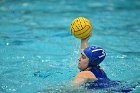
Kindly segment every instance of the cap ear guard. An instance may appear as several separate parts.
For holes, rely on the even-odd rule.
[[[96,66],[97,59],[98,58],[95,59],[91,62],[90,60],[88,66],[91,67],[96,67],[97,65]]]

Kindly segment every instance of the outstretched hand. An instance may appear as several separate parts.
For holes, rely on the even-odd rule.
[[[81,51],[82,51],[86,48],[88,47],[88,41],[91,36],[92,36],[92,32],[91,32],[89,37],[84,39],[81,39]]]
[[[89,36],[90,37],[84,38],[86,39],[81,39],[81,41],[88,41],[91,36],[92,36],[92,31]]]

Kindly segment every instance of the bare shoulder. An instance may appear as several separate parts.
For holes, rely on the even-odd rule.
[[[83,71],[79,72],[76,76],[73,81],[73,86],[79,86],[86,82],[90,80],[97,80],[95,76],[92,72],[88,71]]]
[[[95,75],[90,71],[83,71],[79,72],[76,76],[76,77],[83,78],[96,79]]]

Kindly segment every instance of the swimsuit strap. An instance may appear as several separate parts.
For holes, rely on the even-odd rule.
[[[99,68],[95,69],[91,69],[90,71],[96,76],[96,78],[100,79],[98,78],[107,78],[107,76],[105,72],[104,73],[103,69]]]

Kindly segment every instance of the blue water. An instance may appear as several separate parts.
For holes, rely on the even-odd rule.
[[[130,85],[137,84],[140,80],[140,47],[139,49],[140,43],[140,1],[138,0],[82,0],[68,0],[30,0],[0,0],[0,93],[35,93],[42,90],[46,91],[50,93],[68,93],[68,91],[72,93],[91,93],[94,91],[79,89],[73,89],[68,87],[71,81],[74,77],[79,71],[77,68],[77,60],[79,56],[80,40],[75,38],[71,35],[69,27],[72,20],[77,17],[82,16],[89,18],[93,26],[93,35],[89,41],[89,45],[97,45],[102,47],[107,51],[107,56],[105,60],[101,65],[103,67],[109,78],[113,80],[118,80],[126,82]],[[139,85],[130,93],[139,93],[140,89]],[[106,90],[98,90],[93,92],[106,93]]]

